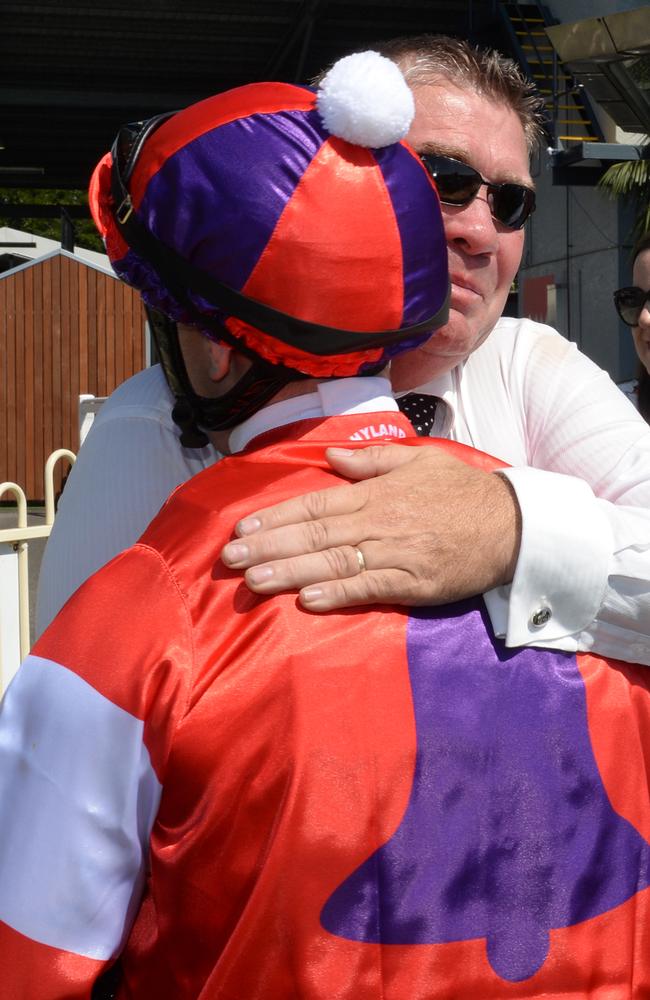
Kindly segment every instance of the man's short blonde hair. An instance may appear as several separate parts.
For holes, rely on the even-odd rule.
[[[545,112],[543,99],[536,90],[534,83],[527,78],[516,62],[493,49],[477,47],[464,40],[443,35],[426,34],[418,36],[402,37],[374,44],[372,48],[394,61],[401,69],[411,88],[436,82],[443,78],[454,84],[504,104],[517,114],[521,122],[529,152],[533,151],[545,135],[545,127],[548,117]]]

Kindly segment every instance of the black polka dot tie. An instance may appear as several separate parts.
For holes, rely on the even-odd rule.
[[[429,436],[434,424],[437,406],[440,400],[436,396],[418,393],[409,393],[397,399],[398,407],[408,418],[419,436]]]

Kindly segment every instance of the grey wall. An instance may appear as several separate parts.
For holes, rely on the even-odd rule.
[[[552,183],[551,156],[544,151],[534,172],[538,195],[538,208],[528,225],[525,250],[519,277],[520,289],[520,309],[523,313],[523,290],[528,277],[552,276],[557,290],[557,312],[548,316],[548,320],[618,381],[633,377],[636,363],[629,330],[618,320],[612,301],[612,291],[631,280],[629,264],[630,232],[633,221],[632,212],[608,198],[597,189],[586,186],[557,186]]]
[[[534,167],[533,172],[538,194],[538,207],[527,227],[526,246],[519,278],[519,311],[524,315],[523,294],[527,278],[553,276],[557,291],[557,314],[547,319],[619,382],[633,377],[637,363],[629,329],[620,322],[613,307],[612,290],[631,282],[630,251],[634,215],[631,205],[609,199],[595,187],[552,185],[552,156],[545,150]],[[602,16],[643,6],[636,0],[556,0],[545,5],[558,20],[565,23],[590,17]]]

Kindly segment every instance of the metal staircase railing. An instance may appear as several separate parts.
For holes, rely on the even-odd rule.
[[[526,73],[536,84],[545,101],[548,115],[548,130],[555,145],[582,142],[597,142],[603,140],[603,135],[584,89],[575,85],[572,75],[566,72],[545,31],[545,26],[555,23],[542,4],[506,2],[498,4],[503,24],[509,36],[513,50]]]

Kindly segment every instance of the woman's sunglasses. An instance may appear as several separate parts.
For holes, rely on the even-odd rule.
[[[632,286],[619,289],[614,292],[614,300],[617,311],[622,321],[629,326],[633,327],[638,325],[641,313],[646,303],[650,301],[650,290],[644,290],[636,286]]]
[[[447,156],[428,154],[419,154],[422,161],[436,183],[440,199],[443,204],[462,206],[469,204],[476,196],[483,185],[487,187],[487,201],[493,218],[510,229],[521,229],[535,208],[535,192],[526,186],[514,183],[493,184],[485,180],[480,173],[466,163]]]

